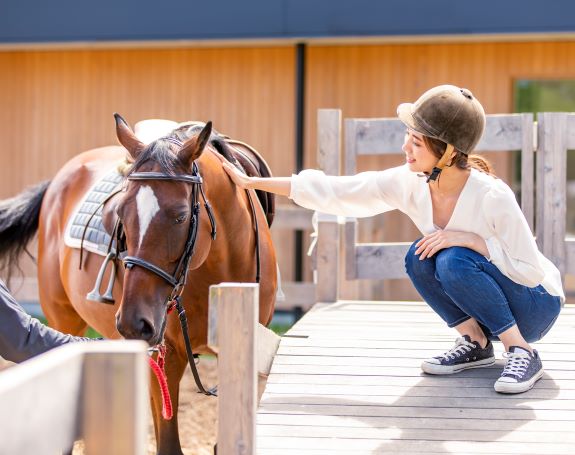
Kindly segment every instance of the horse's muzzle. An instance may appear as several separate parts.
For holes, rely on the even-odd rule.
[[[147,341],[152,347],[160,342],[163,335],[163,324],[161,323],[156,326],[148,318],[136,315],[134,317],[128,318],[122,317],[122,313],[118,313],[116,317],[116,327],[119,333],[126,339],[134,339]]]

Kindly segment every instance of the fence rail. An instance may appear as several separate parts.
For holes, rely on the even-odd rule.
[[[147,344],[139,341],[102,341],[70,344],[56,349],[2,372],[0,376],[0,426],[2,433],[0,440],[0,455],[34,455],[42,453],[58,453],[71,451],[75,440],[84,439],[85,455],[141,455],[146,453],[149,408],[148,391]]]

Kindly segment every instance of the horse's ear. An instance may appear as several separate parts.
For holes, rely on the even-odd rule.
[[[137,138],[126,121],[118,114],[114,113],[116,124],[116,131],[117,137],[119,141],[127,150],[132,160],[135,160],[139,154],[146,146],[140,141]]]
[[[194,136],[185,142],[178,154],[179,159],[190,167],[194,161],[200,157],[204,149],[208,143],[212,132],[212,122],[209,120],[199,134]]]

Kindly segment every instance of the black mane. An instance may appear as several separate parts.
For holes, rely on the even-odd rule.
[[[177,174],[178,169],[182,169],[184,165],[173,151],[174,143],[167,138],[176,139],[183,143],[194,135],[198,134],[204,128],[203,124],[194,124],[181,126],[173,131],[167,136],[160,138],[146,146],[143,151],[139,154],[128,173],[128,175],[134,172],[142,166],[145,162],[152,161],[159,164],[163,172],[172,176]],[[213,146],[218,152],[231,162],[235,161],[227,143],[225,137],[214,131],[210,138],[209,144]]]

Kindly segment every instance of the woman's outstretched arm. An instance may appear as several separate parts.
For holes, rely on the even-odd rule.
[[[402,205],[409,183],[413,186],[415,175],[410,178],[410,172],[406,166],[402,166],[381,171],[373,171],[360,173],[353,176],[327,176],[321,170],[307,169],[289,177],[249,177],[237,170],[230,164],[224,162],[223,167],[235,184],[242,188],[261,190],[288,197],[296,204],[309,209],[335,215],[359,217],[371,216],[391,210]]]

